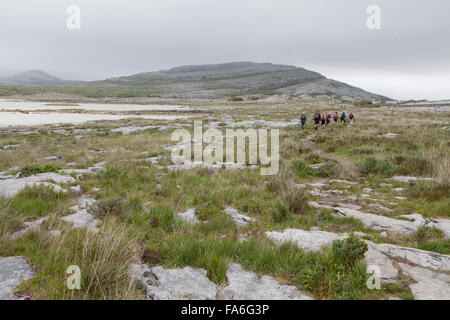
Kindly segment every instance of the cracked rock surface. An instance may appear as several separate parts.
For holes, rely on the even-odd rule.
[[[148,300],[257,300],[261,299],[272,300],[311,300],[312,298],[299,290],[294,286],[284,285],[280,285],[276,279],[270,276],[260,276],[250,271],[243,270],[239,264],[231,264],[228,269],[227,274],[227,284],[222,287],[210,281],[206,275],[206,270],[202,269],[187,267],[180,269],[166,269],[160,266],[150,268],[144,264],[134,264],[131,271],[132,275],[145,290]]]
[[[19,300],[20,298],[13,294],[14,289],[18,286],[24,281],[28,280],[31,276],[32,269],[25,258],[19,257],[0,257],[0,300]]]
[[[0,180],[0,196],[7,198],[13,197],[19,193],[22,190],[28,186],[31,187],[37,185],[43,185],[51,187],[57,192],[59,191],[63,191],[64,189],[54,183],[73,183],[77,181],[71,176],[60,175],[56,173],[40,173],[42,174],[33,175],[28,177],[18,178],[12,178]],[[53,183],[43,182],[45,181],[53,181]]]
[[[188,267],[181,269],[165,269],[159,266],[150,269],[147,265],[133,265],[132,273],[146,292],[147,300],[214,300],[218,298],[218,287],[206,277],[206,270]]]
[[[243,270],[239,264],[231,264],[228,269],[227,274],[227,279],[228,285],[223,290],[222,294],[224,299],[237,300],[312,300],[312,298],[298,290],[295,286],[284,285],[280,285],[277,280],[273,277],[265,275],[261,277],[254,273],[249,271]]]
[[[230,207],[226,207],[224,213],[232,218],[233,221],[237,224],[243,226],[247,225],[249,223],[257,221],[256,219],[240,214],[238,210],[234,208]]]
[[[89,198],[79,198],[79,205],[75,206],[71,208],[73,210],[77,212],[75,213],[61,218],[61,220],[72,223],[74,229],[81,228],[86,228],[91,231],[97,233],[99,230],[96,225],[101,221],[98,219],[96,219],[93,215],[88,212],[88,207],[95,203],[95,199]]]

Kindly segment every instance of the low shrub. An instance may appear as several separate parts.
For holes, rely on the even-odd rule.
[[[35,164],[27,165],[21,168],[21,170],[20,170],[24,176],[30,176],[35,174],[53,172],[57,172],[63,168],[58,164],[54,163],[47,163],[45,164]]]
[[[352,233],[351,235],[346,238],[342,240],[337,240],[333,241],[332,248],[332,255],[336,262],[340,263],[351,269],[353,269],[357,263],[363,259],[366,251],[368,250],[368,246],[365,241],[356,236]]]
[[[300,159],[294,159],[291,164],[291,168],[295,175],[300,178],[304,178],[312,174],[312,170],[305,162]]]
[[[326,165],[322,166],[315,171],[315,175],[323,178],[332,177],[336,175],[336,168],[333,164],[327,163]]]
[[[373,157],[366,157],[360,164],[361,173],[365,175],[374,174],[380,175],[388,177],[393,176],[396,171],[396,167],[391,163],[389,161],[377,159]]]
[[[111,198],[99,201],[89,207],[88,211],[96,217],[101,218],[111,215],[118,217],[122,217],[125,212],[125,204],[123,199],[117,198]]]
[[[308,206],[308,196],[307,192],[303,189],[291,184],[288,188],[283,190],[282,195],[283,200],[287,204],[289,208],[292,213],[300,215],[305,213]]]
[[[270,210],[273,220],[277,223],[281,222],[287,219],[289,215],[289,208],[287,204],[282,200],[278,198],[274,200],[273,200],[271,204]]]

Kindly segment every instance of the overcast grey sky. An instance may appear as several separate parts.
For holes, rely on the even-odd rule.
[[[437,99],[450,98],[450,0],[145,0],[0,0],[0,76],[30,70],[42,70],[66,79],[94,80],[168,68],[181,65],[243,61],[266,62],[294,65],[317,71],[328,77],[397,99]],[[381,30],[369,30],[365,24],[369,16],[366,12],[368,5],[378,5],[381,10]],[[68,16],[66,10],[69,5],[78,5],[81,10],[81,30],[68,30],[66,23]]]

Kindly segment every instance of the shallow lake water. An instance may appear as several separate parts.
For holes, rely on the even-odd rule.
[[[12,100],[4,99],[0,99],[0,110],[24,110],[28,111],[47,110],[81,109],[84,110],[111,111],[167,111],[188,110],[189,107],[177,105],[151,105],[123,104],[80,103],[68,104],[62,103],[36,102]]]
[[[109,120],[117,120],[133,118],[161,120],[173,120],[187,118],[186,116],[168,115],[122,115],[100,114],[90,114],[68,113],[46,112],[32,112],[28,113],[14,112],[0,112],[0,127],[29,126],[34,126],[50,124],[81,123],[90,121]]]

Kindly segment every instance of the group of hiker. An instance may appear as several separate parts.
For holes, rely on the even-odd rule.
[[[335,112],[333,116],[329,113],[324,113],[316,112],[313,117],[314,118],[315,128],[317,130],[321,124],[322,127],[328,126],[331,122],[331,118],[337,123],[340,118],[340,122],[345,124],[347,120],[347,116],[345,112],[342,112],[339,116],[338,112]],[[303,130],[306,124],[307,118],[307,117],[305,112],[303,112],[301,116],[301,127]],[[352,114],[351,112],[349,116],[350,124],[353,124],[354,118],[353,112]]]

